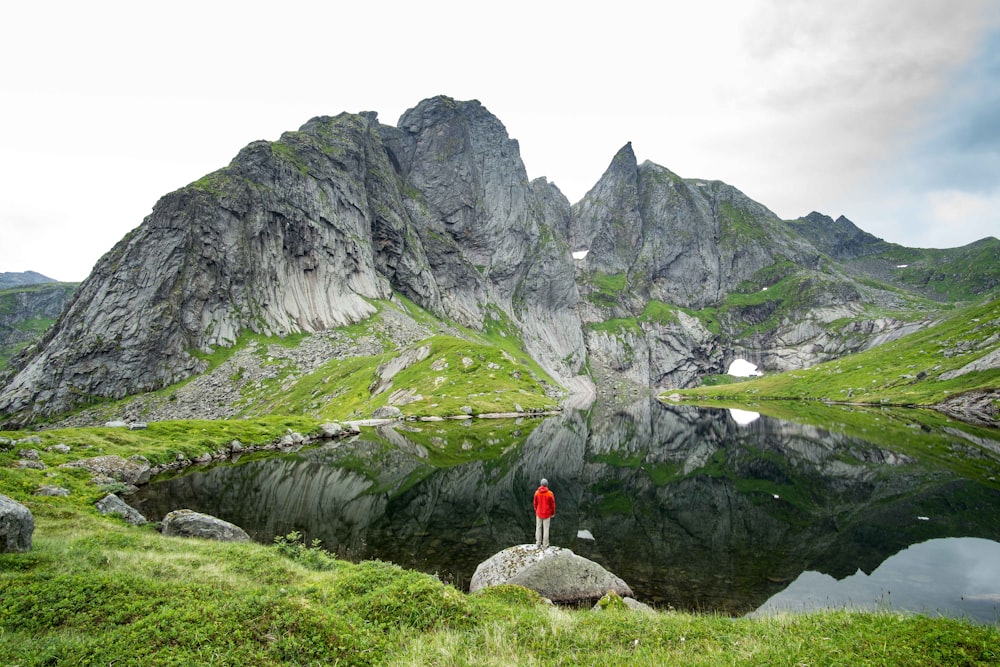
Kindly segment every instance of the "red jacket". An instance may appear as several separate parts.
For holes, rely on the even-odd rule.
[[[533,502],[536,516],[542,519],[551,518],[555,513],[555,501],[554,494],[545,486],[540,486],[535,493]]]

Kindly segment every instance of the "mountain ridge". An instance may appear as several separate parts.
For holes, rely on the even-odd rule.
[[[597,184],[575,205],[544,179],[528,180],[516,141],[479,101],[461,102],[439,95],[404,112],[396,127],[380,123],[375,112],[317,117],[276,140],[249,143],[229,165],[159,199],[152,213],[99,261],[61,317],[27,358],[19,358],[0,380],[0,414],[16,425],[47,418],[87,404],[161,389],[209,369],[204,356],[235,344],[245,332],[278,337],[301,332],[314,335],[367,320],[398,293],[441,320],[477,331],[502,331],[520,340],[520,348],[570,393],[592,394],[599,387],[661,388],[691,386],[706,374],[721,373],[736,356],[748,357],[770,371],[796,368],[861,349],[906,331],[936,306],[910,287],[882,282],[837,261],[758,202],[719,180],[683,179],[649,160],[639,166],[629,143],[619,150]],[[392,357],[405,351],[386,342],[381,353]],[[587,256],[575,260],[570,252],[584,249]]]

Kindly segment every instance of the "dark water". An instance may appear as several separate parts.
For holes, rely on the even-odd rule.
[[[412,424],[420,430],[372,430],[355,439],[264,459],[200,470],[146,486],[128,500],[153,521],[180,507],[205,512],[238,524],[262,543],[296,530],[335,554],[357,559],[377,558],[434,574],[461,587],[467,585],[478,563],[505,547],[533,541],[534,522],[530,499],[539,479],[546,476],[558,500],[551,541],[598,562],[627,581],[640,599],[659,607],[730,614],[843,606],[894,608],[998,622],[1000,602],[1000,432],[929,422],[918,414],[830,410],[808,418],[822,427],[722,410],[664,406],[646,401],[615,411],[574,412],[512,428],[498,424]]]

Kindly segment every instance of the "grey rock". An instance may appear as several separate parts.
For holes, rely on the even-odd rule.
[[[11,468],[43,470],[48,468],[44,463],[35,460],[19,459],[11,464]]]
[[[398,419],[403,417],[403,412],[397,407],[388,405],[386,406],[382,406],[373,411],[372,416],[375,419]]]
[[[63,464],[59,467],[72,468],[82,468],[88,470],[96,476],[109,477],[116,481],[129,485],[138,485],[145,484],[149,480],[151,467],[148,461],[142,457],[134,456],[126,460],[121,457],[112,455],[104,455],[75,461]]]
[[[0,552],[8,553],[26,552],[31,550],[34,527],[34,519],[31,513],[25,506],[6,496],[0,494]]]
[[[548,554],[553,554],[561,549],[557,547],[553,547],[548,550],[539,549],[534,545],[525,544],[511,547],[495,554],[478,565],[470,582],[470,593],[483,588],[503,584],[531,565],[538,562]]]
[[[137,510],[126,503],[115,494],[109,494],[95,503],[97,510],[103,515],[117,515],[122,517],[127,523],[138,526],[143,525],[147,522],[146,518]]]
[[[44,496],[64,497],[70,495],[70,490],[61,487],[50,485],[43,485],[36,489],[33,495]]]
[[[29,460],[36,461],[40,460],[40,455],[38,451],[34,449],[22,449],[17,452],[17,455],[24,459]]]
[[[67,454],[71,451],[71,447],[65,444],[60,443],[47,448],[47,451],[62,454]]]
[[[128,428],[127,422],[119,420],[115,420],[113,421],[109,421],[104,424],[104,427],[109,428]]]
[[[633,593],[625,582],[595,562],[577,555],[567,549],[552,547],[543,549],[530,545],[519,545],[500,552],[478,566],[470,583],[470,592],[484,587],[506,583],[520,585],[533,590],[556,603],[572,604],[589,601],[594,601],[611,592],[623,597],[632,597]]]
[[[566,550],[562,550],[529,566],[510,579],[508,583],[521,585],[536,591],[541,595],[555,602],[572,604],[596,600],[609,592],[613,592],[623,597],[633,597],[634,595],[629,587],[623,580],[596,563]]]
[[[319,427],[324,438],[331,439],[340,437],[344,432],[343,427],[337,423],[325,423]]]
[[[371,395],[378,395],[391,386],[393,377],[400,372],[427,358],[431,350],[430,345],[423,345],[413,349],[407,350],[388,362],[381,364],[376,370],[376,378],[372,383],[369,389]]]
[[[169,536],[209,539],[220,541],[232,541],[241,542],[250,541],[249,537],[243,529],[231,523],[206,514],[200,513],[187,509],[180,509],[171,512],[165,516],[162,522],[162,534]]]

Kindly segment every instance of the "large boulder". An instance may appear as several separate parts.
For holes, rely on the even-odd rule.
[[[233,524],[215,517],[188,509],[182,509],[167,513],[162,522],[162,533],[168,536],[191,537],[223,541],[250,541],[249,535],[241,528]]]
[[[531,545],[519,545],[500,552],[478,566],[470,585],[470,592],[485,587],[504,583],[520,585],[535,591],[556,603],[567,604],[591,603],[611,592],[623,597],[632,597],[633,593],[627,583],[595,562],[577,555],[570,550],[552,547],[544,549]]]
[[[26,552],[32,549],[32,537],[34,529],[34,520],[32,514],[26,507],[6,496],[0,494],[0,552]]]

